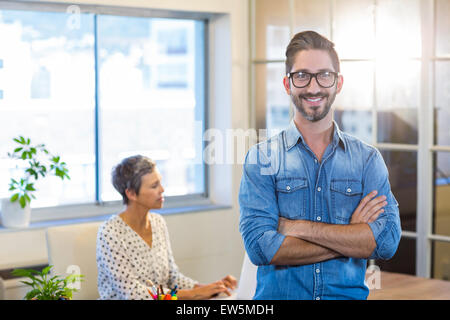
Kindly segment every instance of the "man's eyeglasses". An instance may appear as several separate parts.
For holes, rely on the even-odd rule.
[[[338,73],[330,71],[324,71],[317,73],[310,73],[302,71],[292,72],[287,74],[287,77],[291,79],[293,84],[296,88],[302,88],[307,87],[310,83],[312,78],[315,78],[317,82],[321,87],[325,88],[329,88],[333,86],[336,82],[337,76],[338,78]]]

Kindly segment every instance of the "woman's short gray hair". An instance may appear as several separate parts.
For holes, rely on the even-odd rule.
[[[149,158],[141,155],[135,155],[122,160],[121,163],[115,166],[112,171],[112,183],[114,187],[122,196],[124,204],[128,204],[128,199],[125,193],[126,189],[134,191],[138,196],[141,185],[142,177],[147,174],[153,172],[155,166],[155,162]]]

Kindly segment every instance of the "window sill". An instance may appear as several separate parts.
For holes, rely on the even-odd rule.
[[[0,233],[17,232],[34,230],[45,229],[56,226],[102,221],[106,220],[111,216],[123,210],[123,206],[115,204],[116,205],[96,206],[102,208],[95,208],[94,212],[89,216],[61,219],[57,219],[41,221],[32,221],[28,227],[24,228],[7,228],[0,225]],[[215,204],[209,201],[205,201],[205,203],[194,204],[187,206],[175,206],[151,211],[163,215],[168,215],[184,213],[207,211],[229,209],[232,207],[228,205],[221,205]],[[70,206],[70,212],[77,208],[87,209],[85,204],[80,206]],[[51,211],[62,210],[61,208],[52,208]],[[37,211],[42,211],[46,209],[34,209]],[[109,213],[104,213],[104,211],[109,211]]]

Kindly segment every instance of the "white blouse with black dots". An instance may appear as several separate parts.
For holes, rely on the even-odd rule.
[[[157,286],[162,285],[167,293],[167,288],[172,288],[177,284],[179,289],[192,289],[198,282],[180,273],[173,257],[166,223],[160,214],[148,213],[152,230],[152,248],[147,244],[136,232],[116,214],[100,226],[97,236],[97,250],[96,255],[98,271],[98,288],[100,299],[151,299],[144,282],[149,279]]]

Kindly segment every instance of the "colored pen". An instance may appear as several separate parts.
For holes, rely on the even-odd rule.
[[[157,296],[152,293],[148,287],[147,289],[153,300],[157,300]]]
[[[177,291],[178,285],[174,285],[176,286],[172,289],[170,294],[173,295],[177,293]]]

